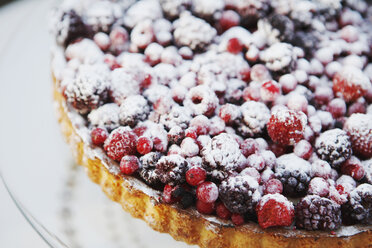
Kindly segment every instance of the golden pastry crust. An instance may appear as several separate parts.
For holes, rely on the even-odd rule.
[[[327,232],[294,230],[289,230],[282,228],[271,228],[263,231],[255,222],[236,227],[215,217],[201,216],[196,210],[183,210],[173,205],[161,203],[141,190],[133,184],[144,185],[144,183],[134,178],[129,178],[125,176],[116,176],[110,173],[99,158],[93,158],[87,154],[89,147],[79,135],[68,115],[65,100],[63,96],[58,89],[58,81],[53,77],[54,85],[54,98],[56,105],[58,120],[61,126],[62,132],[66,140],[72,148],[77,163],[85,167],[88,175],[92,181],[100,185],[108,197],[112,200],[119,203],[124,209],[134,217],[142,219],[153,229],[160,232],[169,233],[174,239],[203,247],[223,248],[230,247],[271,248],[323,247],[331,248],[342,247],[372,247],[372,232],[371,228],[352,236],[344,237],[338,237]]]

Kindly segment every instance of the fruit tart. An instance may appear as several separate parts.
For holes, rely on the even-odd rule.
[[[90,178],[101,187],[110,199],[117,202],[134,217],[142,219],[155,230],[168,233],[178,240],[207,247],[372,247],[372,7],[362,0],[277,0],[144,0],[136,1],[112,0],[76,1],[64,0],[51,13],[51,31],[53,35],[52,70],[56,108],[63,133],[71,147],[77,162],[85,167]]]

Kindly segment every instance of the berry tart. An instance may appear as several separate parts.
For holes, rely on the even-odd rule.
[[[117,202],[134,217],[143,219],[155,230],[168,233],[178,240],[207,247],[372,247],[372,7],[362,0],[277,0],[142,0],[138,1],[110,0],[65,0],[52,11],[51,31],[55,40],[52,51],[52,70],[56,108],[63,133],[72,148],[77,162],[85,167],[90,178],[101,186],[110,199]]]

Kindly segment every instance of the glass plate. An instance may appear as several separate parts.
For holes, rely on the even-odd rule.
[[[109,248],[120,247],[142,248],[149,247],[192,247],[183,243],[175,241],[171,236],[153,231],[145,222],[133,218],[128,214],[116,203],[109,200],[97,185],[90,181],[82,168],[74,163],[69,148],[62,138],[61,132],[55,117],[52,99],[52,83],[50,75],[50,39],[47,29],[47,15],[52,1],[44,0],[40,1],[32,0],[19,4],[18,18],[9,19],[9,24],[14,26],[11,35],[2,38],[0,49],[0,110],[1,115],[0,128],[0,155],[1,174],[16,204],[26,218],[45,241],[52,247],[101,247]]]

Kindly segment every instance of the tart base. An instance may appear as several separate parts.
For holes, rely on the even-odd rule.
[[[174,239],[203,247],[223,248],[230,247],[270,248],[285,247],[291,248],[324,247],[330,248],[337,247],[372,247],[372,229],[368,229],[352,236],[342,237],[325,232],[314,231],[310,232],[299,230],[290,230],[282,228],[271,228],[263,231],[256,223],[250,223],[240,226],[234,226],[213,216],[200,215],[195,209],[183,210],[173,205],[160,203],[156,197],[148,195],[143,191],[136,184],[146,187],[144,183],[134,178],[112,174],[104,165],[101,159],[97,157],[93,158],[87,149],[92,149],[82,139],[68,114],[68,109],[63,96],[60,92],[56,78],[52,75],[54,83],[54,97],[58,119],[65,139],[72,149],[76,162],[85,167],[88,175],[92,181],[98,184],[110,199],[120,204],[122,208],[136,218],[142,219],[153,229],[157,231],[170,234]]]

